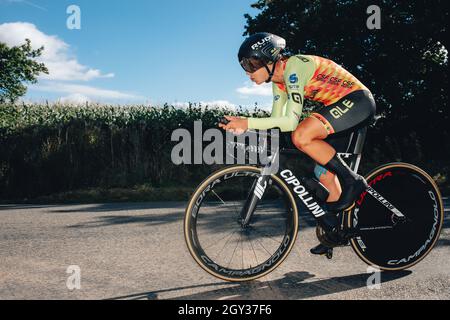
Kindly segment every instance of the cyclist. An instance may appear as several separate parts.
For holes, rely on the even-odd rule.
[[[267,118],[247,118],[227,116],[228,124],[219,124],[223,129],[241,133],[249,129],[262,129],[279,128],[284,132],[292,132],[292,141],[295,146],[310,157],[316,162],[314,174],[329,191],[329,196],[326,202],[327,213],[318,218],[319,225],[324,229],[328,242],[338,245],[344,240],[338,232],[339,223],[336,213],[352,206],[357,197],[367,188],[367,183],[363,177],[354,173],[337,154],[335,148],[323,140],[330,136],[352,130],[357,127],[365,125],[374,118],[376,107],[371,93],[362,83],[349,72],[331,60],[311,55],[289,55],[284,52],[286,44],[284,38],[268,33],[256,33],[247,38],[241,45],[238,55],[239,62],[252,81],[258,85],[271,82],[274,96],[271,116]],[[300,122],[304,99],[321,102],[325,105],[307,118]],[[310,251],[314,254],[325,254],[329,247],[320,244]]]

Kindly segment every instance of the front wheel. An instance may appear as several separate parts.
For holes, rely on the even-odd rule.
[[[215,172],[200,184],[190,200],[185,213],[184,228],[185,237],[188,248],[195,261],[205,270],[214,276],[227,281],[248,281],[264,276],[276,268],[287,256],[293,247],[298,231],[298,210],[294,199],[286,184],[276,175],[270,176],[263,190],[261,186],[257,185],[262,172],[261,168],[246,166],[233,166]],[[242,209],[246,206],[247,200],[253,192],[258,193],[261,197],[248,224],[242,224]]]
[[[351,245],[359,257],[368,264],[375,266],[383,270],[401,270],[409,268],[416,264],[426,257],[434,246],[440,234],[443,223],[444,215],[442,198],[434,181],[426,172],[415,166],[404,163],[391,163],[380,167],[374,170],[366,176],[367,183],[380,195],[407,217],[404,221],[400,221],[394,213],[385,205],[366,192],[361,194],[354,207],[349,213],[347,223],[348,227],[360,230],[359,235],[351,240]]]

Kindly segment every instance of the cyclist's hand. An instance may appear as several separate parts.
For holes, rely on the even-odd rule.
[[[240,119],[242,119],[242,117],[232,116],[224,116],[224,118],[228,121],[232,121]]]
[[[248,130],[248,119],[239,117],[229,116],[225,116],[225,119],[229,121],[227,124],[221,123],[219,123],[219,127],[238,135],[243,133]]]

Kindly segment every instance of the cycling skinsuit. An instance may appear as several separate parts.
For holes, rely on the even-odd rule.
[[[361,126],[365,125],[373,119],[376,109],[375,103],[371,93],[360,81],[349,72],[331,60],[316,56],[308,55],[296,55],[281,63],[284,70],[284,84],[273,83],[273,89],[274,99],[271,117],[265,118],[248,118],[248,125],[249,129],[267,129],[279,127],[281,131],[293,131],[297,128],[302,112],[304,99],[322,102],[324,106],[310,115],[321,121],[331,138],[337,133],[343,133],[350,132]],[[318,165],[315,171],[320,171],[326,170]]]

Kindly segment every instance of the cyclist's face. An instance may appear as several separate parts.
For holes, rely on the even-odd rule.
[[[265,82],[269,76],[268,72],[267,72],[266,68],[262,67],[252,73],[248,72],[245,73],[250,77],[251,81],[255,82],[258,86],[259,85]]]

